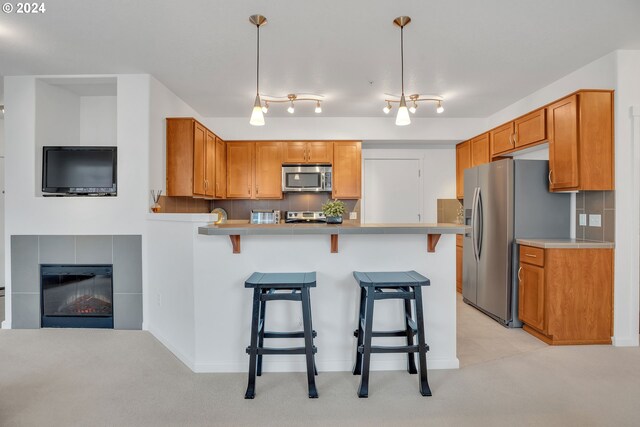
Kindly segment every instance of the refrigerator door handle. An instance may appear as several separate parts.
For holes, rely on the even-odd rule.
[[[484,219],[482,199],[482,195],[480,187],[478,188],[477,196],[476,200],[477,206],[476,210],[478,219],[478,227],[479,229],[477,235],[477,248],[476,250],[478,261],[480,257],[482,252],[482,242],[483,244],[482,237],[483,233]]]
[[[474,258],[477,263],[478,259],[476,243],[476,236],[477,228],[476,224],[477,202],[477,197],[479,188],[477,186],[474,190],[472,205],[471,222],[471,236],[472,246]]]

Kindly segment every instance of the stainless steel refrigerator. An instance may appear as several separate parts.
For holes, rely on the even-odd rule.
[[[570,194],[550,193],[548,189],[548,161],[504,159],[464,170],[464,200],[465,222],[472,230],[464,236],[463,253],[463,298],[465,302],[479,309],[506,327],[522,327],[517,314],[518,294],[517,267],[519,263],[516,238],[570,238]]]

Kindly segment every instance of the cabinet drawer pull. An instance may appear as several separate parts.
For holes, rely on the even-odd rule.
[[[537,258],[537,255],[531,254],[526,253],[525,256],[530,257]]]
[[[517,275],[520,282],[522,282],[522,279],[520,274],[522,270],[522,267],[519,267],[519,269]]]

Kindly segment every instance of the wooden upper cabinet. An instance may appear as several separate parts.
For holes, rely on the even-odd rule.
[[[491,157],[493,157],[504,152],[514,149],[513,132],[514,134],[514,124],[512,121],[490,131],[490,145]]]
[[[166,149],[166,196],[176,196],[210,198],[214,198],[213,183],[215,176],[215,144],[216,136],[199,122],[192,118],[167,118]]]
[[[227,198],[236,198],[247,199],[252,198],[254,186],[253,183],[253,164],[255,143],[250,142],[226,142],[227,154]]]
[[[226,197],[226,175],[227,177],[226,169],[227,165],[226,156],[226,145],[224,141],[219,138],[216,138],[215,145],[215,187],[214,185],[215,198],[222,199]]]
[[[332,194],[333,198],[348,199],[359,199],[361,196],[361,142],[357,141],[337,141],[333,143],[333,173]]]
[[[466,141],[461,143],[456,146],[456,196],[459,200],[464,198],[464,170],[471,167],[471,152],[470,145],[471,141]]]
[[[306,152],[307,142],[303,141],[286,141],[284,147],[284,156],[283,163],[306,163]]]
[[[311,141],[307,143],[307,163],[326,163],[331,164],[333,160],[333,142],[329,141]]]
[[[333,143],[330,141],[288,141],[284,143],[284,154],[283,163],[294,163],[298,164],[309,163],[324,163],[331,164],[333,160]]]
[[[613,102],[613,91],[581,91],[547,107],[547,126],[549,145],[549,165],[550,169],[549,180],[551,191],[593,190],[614,190],[614,184]]]
[[[471,140],[471,166],[473,167],[490,162],[489,149],[489,134],[488,132],[476,137]]]
[[[216,153],[216,136],[208,130],[206,134],[205,155],[205,168],[204,177],[205,197],[210,198],[215,198],[215,191],[216,163],[215,159]]]
[[[282,199],[282,168],[283,150],[281,142],[255,142],[255,190],[254,197],[261,199],[269,198]]]
[[[547,139],[546,128],[546,124],[545,115],[546,109],[542,108],[519,118],[514,121],[514,134],[513,139],[515,143],[515,148],[518,148],[543,141]]]

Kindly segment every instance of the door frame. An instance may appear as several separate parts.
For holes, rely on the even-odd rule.
[[[365,169],[366,165],[366,160],[418,160],[419,169],[420,173],[419,178],[419,198],[418,202],[420,219],[419,223],[425,223],[424,206],[424,154],[414,153],[404,150],[395,150],[392,152],[380,152],[384,149],[371,149],[375,152],[368,152],[368,150],[362,150],[362,165],[361,170],[362,196],[360,218],[361,223],[364,223],[366,208],[366,200],[365,196],[366,192],[366,182],[365,177],[366,173]]]

